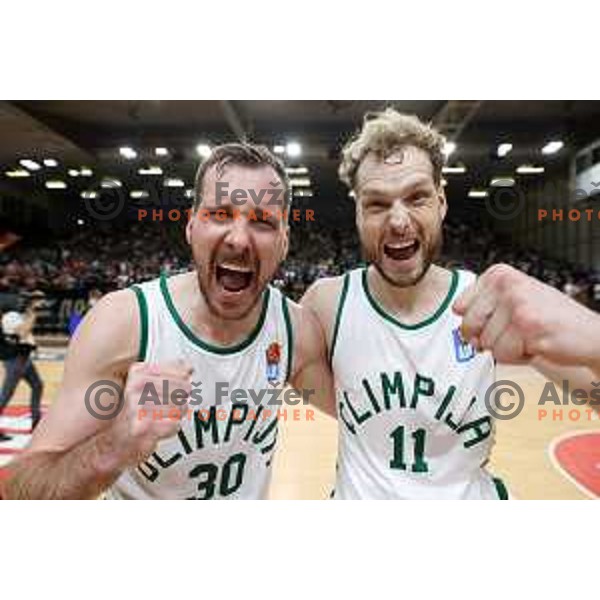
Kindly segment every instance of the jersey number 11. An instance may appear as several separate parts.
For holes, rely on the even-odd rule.
[[[414,461],[411,466],[411,471],[415,473],[424,473],[428,472],[428,465],[424,458],[424,454],[426,433],[426,429],[417,429],[410,436],[413,440],[413,455]],[[391,468],[406,471],[407,467],[405,460],[405,426],[398,426],[390,435],[393,441],[393,457],[389,464]]]

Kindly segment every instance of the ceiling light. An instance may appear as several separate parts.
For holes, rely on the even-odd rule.
[[[488,196],[488,192],[484,190],[479,190],[471,189],[468,194],[468,197],[473,198],[484,198]]]
[[[442,173],[447,174],[464,174],[466,171],[466,167],[463,165],[457,165],[455,166],[446,166],[442,168]]]
[[[141,190],[132,190],[130,193],[130,197],[133,199],[147,198],[149,195],[147,191]]]
[[[43,162],[44,166],[49,167],[57,167],[58,165],[58,161],[54,159],[44,159]]]
[[[542,149],[542,154],[546,155],[550,155],[555,153],[562,149],[565,144],[561,141],[551,141],[545,145]]]
[[[14,178],[18,178],[29,177],[30,175],[29,171],[28,171],[24,169],[15,169],[11,171],[6,171],[5,174],[8,177]]]
[[[167,156],[169,153],[168,149],[164,147],[156,147],[155,150],[155,155],[158,156]]]
[[[50,181],[46,181],[45,186],[48,189],[65,189],[67,188],[67,184],[63,181],[57,180],[48,180]]]
[[[137,153],[133,148],[129,147],[120,147],[119,150],[120,155],[129,160],[134,159],[137,157]]]
[[[199,156],[205,159],[210,155],[212,151],[209,145],[207,144],[201,144],[197,145],[196,150]]]
[[[185,185],[184,181],[178,178],[168,178],[164,180],[164,187],[184,187]]]
[[[75,169],[70,169],[69,168],[68,173],[70,176],[75,177],[79,176],[79,171],[78,171]]]
[[[194,198],[194,190],[192,189],[187,189],[185,192],[185,197],[190,199]]]
[[[310,189],[298,189],[293,191],[293,196],[296,197],[312,197],[314,192]]]
[[[448,157],[453,153],[454,153],[457,147],[456,143],[451,141],[449,141],[445,143],[443,150],[444,156]]]
[[[522,165],[517,168],[516,172],[519,174],[539,174],[544,172],[544,167],[538,167],[530,165]]]
[[[23,159],[18,162],[23,166],[31,171],[35,171],[40,169],[41,167],[38,163],[30,159]]]
[[[309,177],[298,177],[296,178],[292,178],[289,180],[290,186],[295,187],[308,187],[312,184]]]
[[[495,187],[513,187],[515,184],[515,180],[511,177],[499,177],[491,179],[490,186]]]
[[[297,142],[289,142],[286,146],[286,152],[288,156],[293,158],[295,157],[299,157],[302,153],[302,149],[301,145]]]
[[[80,195],[82,199],[93,199],[97,198],[98,194],[96,191],[90,191],[92,190],[88,191],[82,191]]]
[[[510,143],[503,143],[498,145],[497,150],[497,156],[501,158],[505,156],[512,151],[513,147],[514,146]]]
[[[77,225],[81,226],[85,224],[84,220],[82,219],[77,219]]]
[[[85,176],[87,177],[92,176],[93,173],[91,169],[86,167],[82,167],[79,172],[80,176]]]
[[[290,176],[295,175],[304,175],[308,174],[309,171],[307,167],[289,167],[285,169],[286,173]]]
[[[285,152],[285,146],[281,145],[275,145],[273,148],[273,152],[277,154],[284,154]]]
[[[122,187],[122,182],[117,179],[110,179],[106,178],[108,179],[103,179],[101,183],[101,187],[105,189],[118,188]]]
[[[141,168],[138,170],[138,174],[143,175],[162,175],[163,171],[160,167],[156,166],[151,166],[147,168]]]

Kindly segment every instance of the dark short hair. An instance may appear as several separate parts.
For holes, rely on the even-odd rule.
[[[284,187],[284,197],[285,207],[289,206],[291,201],[290,186],[284,165],[266,146],[247,143],[229,143],[213,148],[211,154],[200,165],[195,176],[193,209],[196,210],[202,202],[202,188],[205,175],[210,168],[215,165],[219,176],[227,165],[234,165],[252,168],[257,168],[265,166],[271,167],[275,171]]]

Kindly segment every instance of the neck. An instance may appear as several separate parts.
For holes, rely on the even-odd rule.
[[[414,285],[403,287],[394,286],[384,279],[377,269],[373,267],[369,267],[367,278],[372,293],[379,302],[390,312],[400,317],[407,322],[417,322],[438,309],[441,303],[448,293],[451,279],[451,273],[445,269],[432,265],[422,279]]]

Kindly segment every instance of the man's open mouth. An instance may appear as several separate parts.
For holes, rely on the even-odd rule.
[[[410,259],[419,249],[421,243],[417,240],[411,240],[400,243],[389,243],[384,245],[384,251],[385,255],[394,260],[400,261]]]
[[[228,292],[240,292],[250,287],[254,277],[254,270],[249,267],[231,264],[223,263],[216,265],[215,272],[217,282],[222,288]]]

